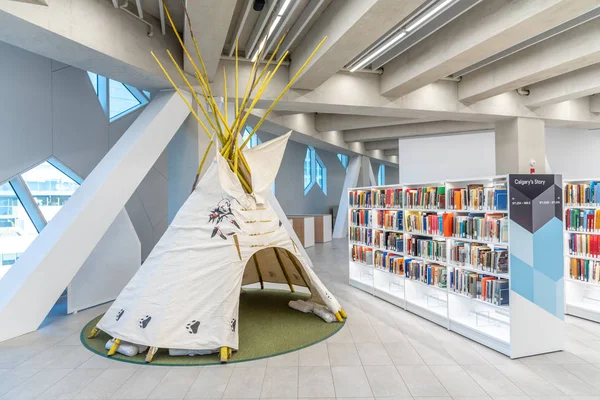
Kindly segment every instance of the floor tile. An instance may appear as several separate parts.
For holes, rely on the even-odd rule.
[[[36,369],[31,369],[19,368],[7,372],[0,376],[0,396],[8,392],[41,371],[42,370]]]
[[[444,387],[452,397],[463,396],[481,396],[486,394],[483,390],[461,366],[444,366],[434,365],[429,367]]]
[[[47,370],[43,370],[33,376],[8,392],[1,398],[4,400],[27,400],[34,399],[56,384],[73,370],[67,369],[49,369]]]
[[[186,398],[191,399],[220,399],[223,395],[233,371],[233,368],[202,368],[202,369],[186,395]]]
[[[552,364],[535,364],[528,366],[531,370],[539,375],[561,391],[563,394],[570,395],[590,395],[598,393],[596,389],[565,369],[558,365]]]
[[[104,369],[78,369],[72,371],[62,379],[42,393],[36,400],[47,400],[70,399],[83,389],[104,372]]]
[[[565,394],[551,384],[546,380],[531,370],[529,366],[516,362],[509,364],[497,365],[495,367],[523,391],[526,395],[533,396],[544,396],[563,395]]]
[[[430,369],[426,366],[396,366],[397,369],[411,393],[414,397],[421,396],[433,397],[436,396],[448,396],[448,393]]]
[[[421,357],[411,344],[408,341],[406,342],[384,343],[384,347],[385,347],[393,363],[398,366],[419,365],[424,365],[425,363]]]
[[[359,324],[350,326],[350,331],[353,339],[355,343],[381,343],[379,337],[376,332],[370,324]]]
[[[317,344],[313,345],[299,351],[299,366],[329,366],[330,364],[328,349],[326,342],[322,342]]]
[[[489,396],[514,396],[516,395],[525,396],[525,393],[520,389],[497,369],[493,366],[489,365],[464,365],[463,368]]]
[[[230,378],[223,396],[223,398],[234,399],[259,399],[265,374],[265,368],[242,368],[240,369],[234,369]]]
[[[277,398],[296,398],[298,394],[298,367],[267,367],[265,373],[260,397],[272,399]]]
[[[150,365],[148,368],[139,368],[115,393],[113,397],[125,399],[146,399],[167,373],[167,369],[159,368]]]
[[[267,359],[267,367],[277,367],[275,366],[286,367],[290,366],[297,367],[299,364],[299,354],[298,350],[293,352],[273,357]]]
[[[388,365],[393,365],[392,361],[389,356],[385,348],[382,343],[356,343],[356,346],[362,365],[366,366],[369,365],[375,366]]]
[[[346,343],[335,343],[331,344],[328,344],[328,351],[330,362],[332,366],[356,366],[361,365],[361,361],[356,348],[353,343],[346,344]]]
[[[132,369],[107,369],[88,385],[79,392],[73,396],[73,399],[103,399],[110,398],[137,370]]]
[[[162,379],[158,383],[152,392],[149,394],[148,399],[173,399],[184,398],[199,375],[201,371],[201,367],[197,368],[193,367],[187,367],[183,368],[175,367],[168,371]]]
[[[332,374],[330,367],[305,367],[301,366],[299,369],[298,397],[306,397],[310,398],[319,397],[334,397],[335,393]]]
[[[373,393],[377,397],[411,396],[410,392],[400,375],[394,366],[365,366],[364,368]]]
[[[336,397],[370,397],[373,395],[366,375],[362,366],[331,366]]]

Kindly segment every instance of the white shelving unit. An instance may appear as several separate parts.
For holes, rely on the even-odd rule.
[[[567,214],[576,209],[586,211],[590,210],[593,211],[600,210],[600,204],[596,203],[591,203],[568,202],[567,192],[569,184],[577,185],[582,184],[590,184],[590,182],[600,182],[600,179],[578,179],[574,180],[564,180],[563,185],[565,192],[565,199],[563,216],[564,228],[565,279],[565,313],[597,322],[600,322],[600,283],[593,281],[587,281],[571,274],[571,261],[575,259],[600,263],[600,258],[579,252],[573,255],[569,247],[569,239],[572,234],[579,234],[594,240],[600,240],[594,237],[600,235],[600,230],[588,231],[567,227]]]
[[[458,180],[420,184],[398,185],[349,189],[349,193],[381,189],[402,189],[403,204],[407,205],[407,190],[438,186],[445,194],[445,202],[431,208],[403,207],[403,230],[387,230],[376,227],[374,213],[378,210],[391,210],[387,208],[372,208],[365,204],[356,207],[350,202],[349,212],[364,210],[370,213],[365,228],[372,231],[371,241],[374,237],[374,230],[403,233],[403,251],[386,250],[371,243],[356,244],[371,249],[374,261],[376,251],[386,251],[404,257],[404,270],[401,275],[377,268],[373,265],[368,266],[352,261],[352,248],[355,243],[349,243],[350,255],[350,284],[373,295],[500,352],[514,358],[562,349],[562,332],[550,324],[545,327],[543,318],[530,318],[539,326],[533,327],[527,322],[526,307],[514,307],[511,283],[513,278],[510,257],[508,257],[508,272],[489,272],[473,265],[462,265],[451,258],[451,242],[486,245],[491,248],[506,249],[510,253],[510,228],[502,243],[485,237],[483,241],[477,238],[444,236],[443,226],[436,232],[423,233],[411,231],[407,220],[410,215],[425,212],[458,216],[500,214],[509,219],[508,205],[501,210],[468,209],[453,209],[449,194],[452,189],[465,188],[469,185],[481,185],[485,187],[508,188],[509,175],[476,179]],[[451,289],[449,279],[451,272],[456,273],[459,269],[509,281],[510,301],[508,305],[500,305],[459,293]],[[406,277],[406,260],[414,260],[446,267],[448,281],[439,287]],[[410,255],[408,244],[411,237],[446,242],[445,253],[437,261],[430,258]],[[539,330],[549,329],[541,344],[530,345]],[[506,200],[510,202],[510,192]]]

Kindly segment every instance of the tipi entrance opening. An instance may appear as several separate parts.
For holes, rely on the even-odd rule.
[[[293,292],[297,291],[306,293],[310,293],[310,289],[309,281],[298,258],[286,249],[278,247],[269,247],[256,251],[250,258],[246,265],[243,277],[242,286],[256,288],[287,289]]]

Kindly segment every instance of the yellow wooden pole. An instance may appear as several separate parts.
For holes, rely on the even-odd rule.
[[[314,56],[320,48],[328,37],[324,37],[323,39],[310,55],[302,66],[293,77],[282,91],[272,103],[268,110],[266,112],[253,129],[253,130],[249,136],[240,147],[243,149],[247,144],[251,138],[256,132],[281,98],[293,84],[298,77],[303,71]]]
[[[169,50],[167,50],[167,54],[168,54],[173,64],[188,87],[193,96],[202,112],[214,131],[218,133],[217,129],[212,122],[212,119],[208,115],[196,93],[189,81],[186,77],[184,73],[179,66]],[[201,121],[200,123],[202,124],[205,131],[209,131],[208,130]]]
[[[212,139],[211,135],[206,127],[202,122],[188,101],[183,95],[168,73],[154,53],[151,50],[151,53],[154,58],[163,72],[174,88],[188,107],[190,111],[199,123],[202,126],[208,137]]]

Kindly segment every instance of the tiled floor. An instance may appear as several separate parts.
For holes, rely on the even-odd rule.
[[[79,334],[84,324],[107,308],[103,306],[68,316],[53,316],[36,332],[0,344],[0,399],[286,399],[302,398],[427,399],[431,400],[452,399],[482,400],[487,399],[595,399],[600,400],[600,324],[568,317],[566,351],[518,360],[513,360],[358,290],[348,286],[347,249],[346,240],[337,240],[332,243],[308,249],[317,273],[343,305],[349,316],[346,326],[327,341],[297,352],[266,360],[222,366],[174,368],[136,365],[113,361],[92,354],[80,345]]]

